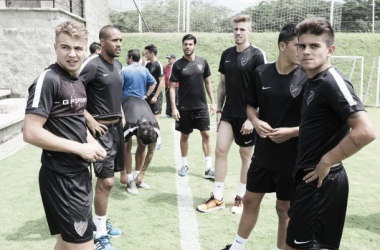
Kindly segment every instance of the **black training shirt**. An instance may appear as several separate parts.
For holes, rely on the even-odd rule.
[[[115,60],[113,64],[109,63],[99,55],[87,60],[80,74],[84,79],[86,85],[87,97],[88,95],[87,111],[96,119],[110,119],[121,118],[121,97],[122,89],[121,72],[122,66],[119,61]]]
[[[162,65],[159,61],[155,61],[154,63],[148,62],[145,67],[146,67],[151,74],[155,79],[157,84],[156,85],[154,90],[149,97],[153,97],[157,91],[159,84],[160,83],[159,78],[164,76],[163,66]]]
[[[87,129],[83,112],[86,107],[87,98],[84,84],[82,78],[76,78],[72,76],[57,64],[53,64],[48,67],[33,83],[29,88],[29,95],[25,114],[36,114],[47,118],[44,128],[59,137],[82,143],[87,143]],[[41,158],[42,166],[59,173],[73,173],[82,171],[88,167],[89,163],[79,156],[74,154],[51,151],[43,149]]]
[[[297,127],[300,123],[300,113],[303,96],[307,79],[307,75],[300,66],[287,75],[280,75],[277,71],[274,63],[261,65],[256,69],[247,93],[247,104],[255,108],[259,108],[259,119],[268,123],[272,128],[289,127]],[[297,155],[298,137],[292,138],[282,143],[278,144],[267,138],[261,138],[257,134],[253,157],[256,164],[261,167],[283,173],[291,174],[295,168]]]
[[[306,88],[301,111],[301,120],[299,138],[299,154],[297,160],[297,169],[315,167],[319,162],[323,155],[335,147],[346,135],[350,129],[346,121],[351,113],[359,111],[365,111],[365,108],[355,93],[352,85],[346,77],[334,68],[330,67],[315,76],[309,80]]]
[[[124,130],[124,140],[127,141],[131,136],[136,135],[137,129],[139,122],[145,120],[151,123],[158,131],[159,127],[156,119],[150,108],[149,104],[143,99],[133,96],[126,96],[122,101],[123,109],[125,117],[126,123]]]
[[[266,58],[264,52],[258,48],[251,45],[241,52],[237,52],[236,46],[227,49],[222,54],[219,66],[219,72],[225,75],[226,97],[222,113],[225,116],[247,119],[245,98],[247,91],[248,85],[253,75],[254,70],[260,65],[266,63]]]
[[[196,55],[194,61],[189,61],[183,57],[175,62],[172,67],[172,70],[170,78],[170,82],[179,82],[178,92],[179,101],[178,110],[191,110],[207,108],[207,103],[205,89],[204,79],[210,76],[211,74],[209,66],[207,62],[204,58],[197,56]]]

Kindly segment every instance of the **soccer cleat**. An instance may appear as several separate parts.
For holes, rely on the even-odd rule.
[[[226,246],[226,247],[220,250],[229,250],[231,248],[231,244],[227,245]]]
[[[150,186],[143,181],[142,180],[140,184],[136,184],[138,188],[141,188],[146,190],[150,188]]]
[[[186,176],[187,175],[189,170],[188,166],[182,166],[178,174],[180,176]]]
[[[237,195],[235,198],[234,204],[231,209],[232,210],[230,210],[232,214],[242,214],[243,210],[243,198]]]
[[[119,237],[123,235],[123,231],[119,230],[121,229],[114,228],[112,224],[111,224],[108,219],[106,222],[106,228],[108,236],[113,237]]]
[[[137,195],[138,193],[138,192],[135,181],[134,180],[130,180],[129,182],[128,180],[127,188],[127,192],[131,194]]]
[[[104,235],[99,238],[95,238],[94,241],[94,249],[99,250],[115,250],[111,243],[108,235]]]
[[[197,205],[197,210],[201,212],[206,212],[204,213],[210,212],[214,210],[217,210],[225,208],[225,204],[223,200],[219,201],[216,199],[215,200],[213,193],[209,199],[205,201],[205,203],[198,206]]]
[[[209,179],[215,179],[215,172],[214,168],[209,168],[205,171],[204,178]]]

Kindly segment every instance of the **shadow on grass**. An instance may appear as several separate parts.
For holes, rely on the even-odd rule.
[[[372,214],[368,216],[352,215],[350,215],[346,216],[345,227],[354,228],[358,228],[360,229],[369,231],[373,233],[380,234],[380,213],[376,213],[378,214]]]
[[[179,195],[171,193],[158,193],[153,196],[147,199],[148,202],[153,204],[166,203],[172,206],[176,207],[178,206],[177,201],[177,199],[181,200],[185,200],[187,202],[182,202],[183,205],[187,207],[188,205],[189,197],[184,195]],[[196,202],[195,204],[196,200],[203,200],[201,201],[205,200],[197,197],[195,197],[193,196],[193,206],[195,209]]]
[[[151,167],[150,165],[146,172],[147,174],[152,173],[174,173],[175,171],[175,167],[173,166],[156,166],[152,165]]]
[[[39,241],[49,239],[52,237],[48,229],[46,219],[47,218],[43,217],[42,218],[25,222],[23,226],[19,228],[16,232],[13,232],[5,237],[5,240],[10,241],[15,241],[19,242],[24,241]]]

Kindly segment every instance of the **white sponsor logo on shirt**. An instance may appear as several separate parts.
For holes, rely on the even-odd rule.
[[[272,88],[270,87],[266,87],[262,86],[263,91],[264,90]]]
[[[309,242],[310,241],[304,241],[306,242],[297,241],[295,238],[294,243],[297,244],[305,244]]]
[[[103,74],[104,77],[108,76],[110,74]]]
[[[226,60],[225,63],[229,63],[230,61],[231,60]]]
[[[189,68],[183,68],[183,71],[185,71]]]

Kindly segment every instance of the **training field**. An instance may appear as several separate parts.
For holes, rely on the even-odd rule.
[[[151,190],[141,190],[136,197],[126,193],[126,187],[119,184],[119,174],[116,175],[116,183],[111,195],[108,216],[114,225],[124,230],[125,236],[111,240],[116,249],[141,250],[176,250],[181,249],[191,250],[202,249],[207,250],[220,249],[231,242],[237,230],[240,216],[229,213],[239,178],[240,159],[236,145],[232,147],[229,156],[229,170],[226,182],[225,197],[227,208],[210,214],[195,213],[195,207],[208,197],[213,188],[213,182],[203,179],[204,161],[199,132],[195,131],[190,138],[189,160],[190,172],[188,177],[177,177],[176,160],[179,156],[178,134],[173,129],[174,119],[161,118],[163,142],[163,148],[156,153],[146,175],[145,181],[151,186]],[[0,216],[1,220],[0,239],[2,250],[39,250],[52,249],[55,239],[50,236],[46,223],[38,188],[38,178],[41,150],[33,146],[28,145],[10,157],[0,161],[1,171],[1,199]],[[380,140],[378,139],[357,154],[344,162],[350,181],[350,195],[345,228],[341,246],[341,250],[352,249],[369,250],[380,249],[380,185],[378,181],[380,174]],[[275,199],[274,193],[264,198],[258,223],[247,244],[246,249],[269,250],[274,249],[276,240],[277,216],[274,209]],[[369,108],[369,114],[378,131],[380,131],[380,109]],[[212,145],[214,150],[216,137],[214,116],[212,119]],[[186,203],[193,198],[194,204]],[[189,244],[182,249],[181,244]]]

